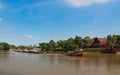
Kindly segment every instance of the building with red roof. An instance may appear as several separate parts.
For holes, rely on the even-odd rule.
[[[104,47],[106,45],[107,41],[105,38],[94,38],[93,46],[96,47]]]

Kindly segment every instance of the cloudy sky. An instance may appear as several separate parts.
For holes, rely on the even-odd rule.
[[[62,40],[67,39],[70,37],[74,37],[77,35],[84,37],[86,36],[95,37],[105,37],[109,34],[120,34],[120,0],[0,0],[0,42],[7,42],[11,44],[18,45],[22,45],[20,44],[26,45],[31,44],[36,44],[40,42],[47,42],[52,39],[56,41],[61,39]]]

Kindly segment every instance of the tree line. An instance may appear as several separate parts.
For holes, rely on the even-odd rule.
[[[110,49],[111,50],[116,49],[120,49],[120,35],[108,35],[107,38],[107,44],[106,44],[109,50]]]
[[[12,50],[20,50],[18,49],[22,50],[26,50],[24,49],[31,50],[37,47],[36,45],[31,45],[31,44],[27,46],[21,45],[17,46],[13,45],[11,45],[5,42],[1,42],[0,45],[0,51],[7,51],[11,49]]]
[[[83,48],[87,48],[92,47],[93,41],[94,43],[94,38],[91,38],[88,36],[84,38],[80,37],[81,36],[77,36],[74,38],[70,38],[66,40],[60,40],[56,42],[54,40],[50,40],[50,41],[46,43],[46,42],[39,43],[39,46],[33,45],[26,46],[22,45],[18,46],[7,44],[9,43],[1,42],[0,45],[0,50],[8,51],[10,49],[19,49],[24,50],[25,49],[30,50],[37,47],[40,48],[41,48],[42,51],[64,51],[73,50],[80,49],[82,47]],[[108,35],[106,38],[107,42],[105,46],[106,47],[109,49],[113,50],[115,48],[120,48],[120,35]]]
[[[39,43],[39,47],[40,47],[42,51],[64,51],[73,50],[80,49],[82,47],[83,48],[87,48],[92,47],[92,46],[94,42],[94,38],[91,38],[88,36],[84,38],[80,37],[81,36],[77,36],[74,38],[70,38],[66,40],[60,40],[56,42],[54,40],[50,40],[48,43],[42,42],[44,43]],[[108,35],[106,38],[106,42],[107,42],[104,47],[106,47],[108,49],[114,50],[112,49],[116,48],[120,48],[120,35]]]
[[[94,41],[94,40],[89,37],[85,37],[83,40],[82,37],[78,36],[74,37],[76,38],[70,38],[66,40],[60,40],[56,42],[54,40],[50,40],[48,43],[42,42],[44,43],[39,43],[39,47],[40,47],[42,51],[58,51],[56,50],[62,51],[66,51],[71,50],[71,51],[76,49],[80,49],[82,47],[90,47]]]

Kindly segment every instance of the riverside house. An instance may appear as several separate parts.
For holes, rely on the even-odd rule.
[[[108,41],[104,38],[94,38],[94,41],[92,46],[95,47],[105,47],[105,46],[107,42]]]

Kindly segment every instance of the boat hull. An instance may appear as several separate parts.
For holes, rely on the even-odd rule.
[[[75,52],[67,54],[69,56],[80,56],[80,57],[86,54],[85,52],[81,51],[77,52],[79,51],[76,52],[75,50]]]

